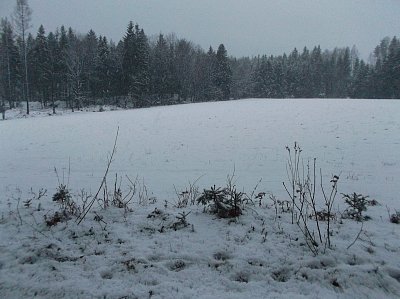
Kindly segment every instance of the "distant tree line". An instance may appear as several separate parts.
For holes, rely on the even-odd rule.
[[[13,16],[15,27],[8,19],[2,19],[0,26],[0,108],[3,114],[6,108],[12,108],[25,100],[29,115],[29,101],[40,101],[44,107],[53,107],[54,113],[57,100],[65,101],[72,110],[93,104],[112,104],[127,107],[143,107],[178,103],[208,101],[253,97],[268,98],[311,98],[315,97],[330,98],[400,98],[400,41],[396,37],[383,39],[373,52],[372,61],[367,63],[358,57],[356,47],[322,51],[318,45],[311,50],[304,48],[300,53],[296,48],[288,55],[235,58],[229,57],[223,44],[219,45],[216,51],[211,47],[207,51],[187,40],[161,34],[150,39],[139,25],[129,22],[124,38],[116,44],[91,30],[85,35],[78,34],[73,29],[62,26],[55,32],[46,33],[44,27],[40,26],[35,36],[25,33],[29,27],[30,11],[26,0],[17,0],[17,6]]]
[[[358,57],[358,52],[356,48],[336,48],[332,51],[327,50],[323,51],[317,46],[310,50],[305,47],[300,53],[296,48],[288,55],[284,54],[280,56],[265,56],[250,58],[230,59],[232,71],[232,95],[236,98],[250,97],[273,98],[379,98],[400,99],[400,40],[395,37],[391,39],[386,36],[374,50],[368,63]]]
[[[0,77],[1,99],[11,108],[24,99],[25,85],[29,85],[28,97],[30,101],[40,101],[45,106],[53,106],[56,100],[66,101],[71,109],[96,103],[140,107],[173,103],[229,99],[232,80],[230,61],[223,43],[214,51],[211,46],[208,52],[184,39],[178,39],[172,35],[166,37],[161,34],[152,42],[140,27],[130,22],[124,38],[116,44],[107,40],[106,36],[98,36],[92,29],[85,35],[80,35],[70,28],[61,27],[55,32],[46,33],[44,27],[40,26],[35,37],[29,33],[26,40],[28,79],[25,83],[22,49],[23,45],[19,37],[14,34],[13,27],[7,19],[3,19],[1,23],[0,60],[1,69]]]

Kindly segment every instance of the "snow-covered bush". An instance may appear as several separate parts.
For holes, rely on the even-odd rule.
[[[193,205],[197,202],[196,201],[199,196],[200,192],[199,193],[199,188],[196,184],[199,179],[198,179],[193,182],[193,183],[189,182],[188,187],[187,185],[183,191],[178,191],[174,185],[176,196],[177,194],[177,201],[174,205],[178,208],[183,208],[188,206],[189,205]]]
[[[343,215],[344,218],[348,218],[353,219],[357,221],[362,221],[367,220],[370,218],[368,216],[364,216],[362,213],[367,210],[367,205],[369,205],[369,203],[368,196],[365,196],[361,194],[358,194],[354,192],[353,194],[342,194],[343,198],[346,201],[344,202],[350,206],[345,210],[345,211]]]
[[[45,215],[45,219],[47,226],[52,226],[56,225],[60,222],[68,221],[72,216],[78,217],[81,213],[81,208],[73,199],[66,185],[60,184],[57,188],[56,193],[52,196],[53,201],[58,203],[60,206],[60,210],[55,212],[53,215],[49,216]]]
[[[214,185],[209,190],[205,189],[198,199],[196,203],[204,205],[206,210],[207,208],[210,213],[216,214],[222,218],[231,218],[240,216],[242,214],[242,210],[241,206],[243,202],[243,192],[237,192],[235,188],[231,189],[227,187],[225,188],[218,188]]]
[[[395,211],[397,212],[391,215],[390,216],[390,221],[391,223],[400,224],[400,211]]]
[[[81,212],[81,210],[79,206],[73,199],[66,185],[61,184],[57,189],[57,191],[53,196],[53,201],[54,201],[60,204],[61,208],[62,211],[69,215],[78,216]]]

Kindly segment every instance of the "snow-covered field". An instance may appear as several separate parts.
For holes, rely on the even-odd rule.
[[[0,122],[0,298],[193,298],[398,298],[400,294],[400,226],[389,222],[388,209],[393,213],[400,208],[400,101],[380,100],[299,100],[245,100],[229,102],[205,103],[122,111],[63,113],[57,116],[35,113],[42,117],[18,118],[18,113],[11,114],[11,119]],[[339,193],[361,193],[377,200],[379,205],[368,208],[365,214],[373,218],[363,224],[348,219],[340,220],[340,214],[346,207],[341,196],[337,196],[334,210],[338,216],[333,225],[333,248],[315,258],[304,243],[304,238],[296,225],[292,225],[290,213],[280,213],[276,219],[272,201],[266,196],[260,206],[247,207],[242,216],[234,221],[203,213],[203,207],[194,205],[181,209],[174,207],[177,201],[176,191],[181,192],[194,182],[200,189],[225,185],[227,175],[234,173],[238,189],[251,193],[259,181],[257,192],[273,193],[279,200],[289,200],[281,183],[287,180],[286,166],[287,156],[286,145],[292,146],[296,140],[302,148],[304,160],[317,158],[317,167],[322,169],[323,179],[328,189],[331,175],[339,175]],[[96,204],[80,226],[72,219],[49,228],[43,220],[59,208],[51,199],[60,181],[68,185],[77,202],[82,189],[94,195],[101,182],[118,128],[117,150],[106,182],[111,190],[117,173],[124,195],[131,180],[138,179],[143,200],[145,185],[148,199],[139,204],[137,195],[128,214],[114,206],[104,210]],[[169,227],[182,212],[188,212],[188,227],[175,231]],[[22,204],[41,188],[47,189],[47,196],[33,201],[29,209]],[[94,221],[95,216],[101,216],[102,221]],[[357,241],[347,250],[358,235]]]

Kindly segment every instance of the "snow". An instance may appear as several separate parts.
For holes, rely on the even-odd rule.
[[[302,99],[280,100],[250,99],[230,102],[203,103],[132,110],[74,113],[59,111],[57,116],[45,117],[49,112],[33,111],[28,119],[18,112],[7,111],[8,120],[0,122],[0,213],[0,298],[12,298],[181,298],[398,298],[400,294],[400,227],[390,223],[387,208],[392,213],[400,209],[398,178],[400,174],[400,102],[391,100],[310,100]],[[292,146],[296,140],[302,148],[304,160],[317,158],[317,167],[322,169],[324,183],[329,189],[329,178],[339,174],[339,193],[361,193],[377,200],[379,205],[369,207],[365,213],[373,219],[364,222],[358,240],[348,249],[360,231],[361,223],[339,217],[333,224],[332,249],[315,257],[304,243],[304,238],[296,225],[292,225],[290,213],[279,213],[276,219],[272,201],[265,197],[262,204],[246,208],[243,215],[234,221],[203,213],[203,207],[194,205],[179,209],[174,206],[177,201],[176,191],[183,191],[194,182],[200,191],[213,185],[224,186],[227,176],[234,173],[237,187],[250,194],[259,181],[256,191],[271,192],[280,200],[289,200],[281,183],[287,180],[285,163],[287,159],[286,145]],[[133,198],[130,213],[112,206],[105,210],[96,204],[80,226],[73,219],[50,227],[45,226],[44,215],[48,217],[59,208],[51,199],[60,181],[67,184],[76,200],[82,189],[96,194],[104,173],[118,127],[117,150],[106,181],[111,191],[117,172],[124,194],[128,191],[128,177],[133,180],[137,177],[141,190],[146,186],[147,196]],[[188,212],[188,227],[176,231],[170,227],[183,211]],[[34,199],[28,209],[22,204],[41,188],[47,189],[47,196],[39,200]],[[338,214],[346,208],[340,195],[336,199],[335,210]],[[156,208],[162,212],[155,217],[147,218]],[[104,220],[106,224],[93,220],[97,214]],[[148,197],[156,197],[156,203]]]

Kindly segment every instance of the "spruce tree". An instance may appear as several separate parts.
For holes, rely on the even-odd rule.
[[[301,84],[300,79],[301,68],[300,67],[300,61],[299,54],[297,48],[294,48],[294,49],[290,54],[288,57],[287,83],[287,92],[290,98],[291,97],[296,97],[299,95],[300,85]]]
[[[320,97],[324,95],[323,84],[323,66],[322,55],[320,46],[316,46],[313,50],[311,54],[310,61],[311,67],[310,65],[311,77],[311,96],[315,98],[316,97]]]
[[[13,19],[18,31],[20,39],[20,43],[21,55],[24,66],[24,80],[25,78],[23,92],[26,103],[26,113],[28,114],[30,113],[29,100],[30,93],[29,91],[28,68],[28,53],[26,37],[27,35],[27,31],[30,27],[30,24],[32,11],[29,6],[28,0],[16,0],[16,4],[13,15]]]
[[[47,37],[48,50],[49,54],[49,58],[48,62],[49,66],[48,70],[49,78],[49,95],[53,112],[54,115],[56,113],[55,108],[55,100],[57,89],[59,85],[59,75],[60,77],[59,70],[59,54],[58,54],[60,50],[57,36],[51,32],[50,32]]]
[[[11,23],[6,19],[2,19],[0,26],[0,45],[1,49],[0,64],[0,83],[2,87],[3,101],[3,105],[5,111],[5,101],[8,101],[8,105],[10,109],[15,108],[15,100],[20,96],[18,93],[18,87],[21,81],[21,62],[18,50],[18,48],[15,43],[13,29]]]
[[[50,54],[44,28],[42,24],[38,30],[38,31],[32,51],[32,90],[45,106],[48,98],[48,92],[50,88],[51,83],[50,74]]]
[[[161,33],[158,38],[157,42],[153,50],[151,61],[151,93],[157,96],[158,99],[162,101],[167,97],[167,95],[170,91],[170,80],[171,78],[169,65],[170,61],[170,57],[169,48],[167,42]]]
[[[126,34],[123,40],[123,55],[122,59],[123,81],[124,91],[126,95],[132,94],[133,79],[135,75],[136,69],[136,39],[133,22],[131,21],[128,26]]]
[[[398,57],[398,53],[400,50],[400,43],[395,36],[393,37],[387,49],[386,55],[383,59],[382,67],[381,71],[382,83],[382,96],[385,98],[395,98],[400,94],[398,94],[400,86],[398,86],[400,74]]]
[[[216,55],[215,82],[216,86],[221,90],[222,96],[225,100],[229,99],[231,86],[232,74],[226,50],[224,45],[220,44],[217,51]]]
[[[204,81],[204,100],[208,101],[215,100],[219,100],[223,98],[222,94],[221,89],[217,87],[217,63],[216,54],[213,48],[212,49],[211,45],[207,53],[205,67],[207,76],[206,77]]]
[[[68,45],[68,41],[67,32],[64,26],[61,26],[58,40],[58,44],[59,50],[56,56],[56,61],[58,61],[57,65],[57,69],[59,89],[58,93],[60,98],[64,100],[68,97],[68,73],[67,60],[68,54],[67,56],[69,46]]]
[[[193,95],[193,79],[194,79],[196,52],[192,44],[188,41],[184,39],[180,39],[177,43],[175,49],[175,65],[176,79],[177,81],[176,86],[180,97],[185,101]]]
[[[136,44],[136,60],[135,58],[136,67],[135,72],[133,78],[133,83],[131,87],[131,91],[133,96],[135,100],[135,106],[142,107],[146,105],[146,97],[149,92],[150,81],[149,66],[149,57],[150,51],[147,37],[145,34],[143,29],[140,29],[138,25],[135,26]]]
[[[96,71],[97,66],[96,65],[98,59],[97,55],[98,41],[96,34],[91,28],[83,40],[84,62],[84,69],[83,74],[85,85],[85,91],[92,99],[96,97],[100,88],[100,84],[97,80]]]
[[[84,92],[84,47],[81,40],[76,36],[72,28],[69,28],[67,36],[68,46],[66,52],[66,60],[65,60],[67,69],[68,89],[68,101],[70,109],[73,111],[77,108],[81,108],[82,104],[83,104]]]

